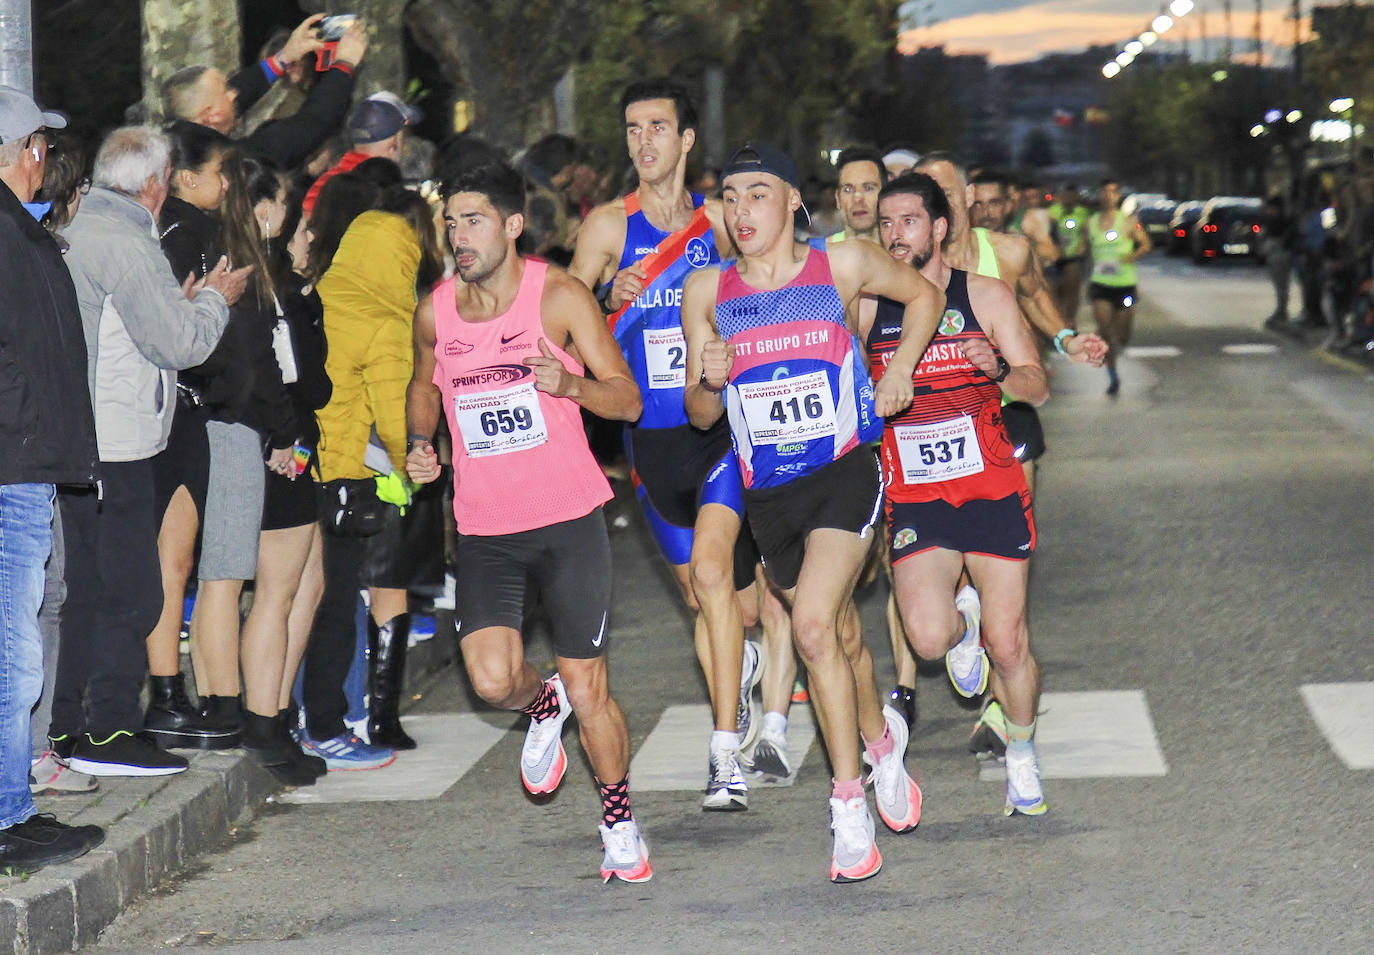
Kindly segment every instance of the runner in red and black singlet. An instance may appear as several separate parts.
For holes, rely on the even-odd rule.
[[[442,284],[417,307],[414,325],[416,367],[408,393],[408,473],[417,484],[436,480],[441,468],[431,442],[442,406],[453,438],[454,511],[458,532],[458,634],[465,666],[475,690],[492,706],[521,711],[531,718],[520,761],[521,780],[531,794],[546,795],[558,788],[568,763],[560,737],[566,718],[576,712],[584,748],[596,777],[602,804],[603,878],[642,883],[652,876],[648,850],[630,809],[628,786],[629,739],[624,717],[608,690],[605,658],[610,594],[610,549],[602,506],[612,494],[586,443],[580,410],[613,420],[634,420],[642,410],[639,391],[588,290],[560,269],[517,255],[515,243],[523,229],[524,179],[507,164],[493,163],[466,170],[446,186],[445,218],[459,276]],[[527,585],[536,586],[551,623],[559,672],[544,680],[524,659],[521,630]],[[569,354],[573,349],[594,379]]]
[[[982,693],[990,680],[1007,717],[1007,813],[1039,814],[1046,810],[1032,741],[1039,688],[1038,667],[1030,651],[1026,614],[1027,560],[1036,540],[1027,487],[1000,418],[1001,393],[1039,405],[1049,392],[1030,331],[1021,320],[1012,291],[1001,281],[952,269],[941,254],[950,218],[949,202],[937,181],[913,172],[884,186],[879,206],[880,233],[892,258],[912,264],[946,294],[940,327],[913,374],[913,403],[903,414],[889,416],[883,439],[890,549],[898,604],[911,647],[924,659],[944,658],[955,688],[966,697]],[[879,299],[861,305],[860,323],[875,371],[889,362],[903,323],[901,310]],[[955,591],[965,567],[974,584]]]

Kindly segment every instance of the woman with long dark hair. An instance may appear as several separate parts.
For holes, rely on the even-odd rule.
[[[146,639],[150,677],[150,700],[144,728],[162,747],[218,749],[239,745],[237,718],[210,720],[190,702],[180,670],[179,646],[186,588],[194,567],[196,544],[206,503],[211,458],[206,428],[212,410],[233,401],[246,384],[234,356],[232,337],[226,334],[205,364],[178,373],[177,405],[167,447],[152,460],[159,514],[163,515],[157,542],[165,603],[157,625]],[[227,188],[222,165],[233,143],[214,129],[178,120],[165,130],[172,144],[170,192],[160,214],[161,245],[178,280],[203,280],[224,255],[219,213]]]
[[[240,653],[243,676],[245,720],[250,724],[273,718],[272,739],[288,741],[292,687],[323,588],[322,549],[318,512],[315,456],[319,435],[314,412],[326,404],[332,389],[324,368],[326,351],[322,304],[311,283],[304,276],[308,254],[308,231],[301,215],[300,189],[286,196],[285,218],[273,242],[269,266],[273,270],[279,315],[274,342],[286,389],[294,405],[301,433],[293,450],[293,474],[268,473],[253,603],[242,630]]]

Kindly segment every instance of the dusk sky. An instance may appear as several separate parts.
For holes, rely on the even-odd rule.
[[[900,47],[905,50],[942,44],[952,53],[987,53],[994,64],[1027,60],[1051,51],[1077,51],[1096,44],[1121,44],[1145,30],[1167,4],[1122,0],[914,0],[907,9],[915,11],[920,27],[902,34]],[[1225,32],[1222,0],[1199,0],[1195,10],[1180,20],[1164,39],[1175,43],[1186,42],[1194,56],[1200,51],[1201,36],[1205,33],[1210,49],[1219,50]],[[1294,35],[1287,0],[1263,0],[1263,36],[1266,48],[1276,43],[1283,59]],[[1232,29],[1234,51],[1252,51],[1255,9],[1253,0],[1233,0]]]

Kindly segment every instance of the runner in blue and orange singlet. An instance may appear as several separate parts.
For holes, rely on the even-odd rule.
[[[906,832],[919,822],[920,792],[904,765],[908,729],[901,715],[881,703],[852,602],[853,587],[863,563],[881,503],[881,482],[872,454],[862,443],[878,427],[877,415],[899,413],[912,399],[911,375],[938,322],[941,300],[938,290],[916,272],[898,265],[871,242],[844,242],[825,252],[794,240],[791,217],[801,206],[798,170],[789,155],[771,144],[753,141],[735,152],[723,172],[724,220],[740,258],[693,274],[684,288],[683,325],[688,344],[686,407],[692,423],[709,428],[726,413],[745,486],[746,512],[771,582],[791,607],[794,642],[808,672],[808,686],[834,773],[830,802],[833,847],[830,878],[838,883],[873,877],[882,866],[862,782],[857,739],[861,734],[874,768],[872,777],[879,814],[890,828]],[[877,388],[870,384],[851,318],[861,295],[885,295],[904,304],[905,334]]]
[[[718,202],[690,192],[685,185],[686,159],[695,141],[696,111],[682,86],[666,79],[632,83],[621,98],[628,150],[640,179],[636,191],[594,209],[581,229],[571,272],[598,293],[610,328],[644,396],[644,413],[625,430],[626,452],[645,520],[671,567],[687,604],[696,611],[696,645],[712,703],[715,726],[710,740],[703,810],[746,810],[748,751],[763,722],[753,714],[752,689],[762,676],[764,658],[757,644],[745,643],[742,606],[756,607],[752,594],[757,558],[750,535],[740,533],[744,504],[738,470],[733,466],[729,432],[723,421],[702,431],[689,424],[683,401],[687,361],[681,321],[682,284],[692,272],[717,264],[724,235]],[[785,732],[785,708],[794,666],[788,636],[765,631],[766,655],[787,685],[774,695]],[[786,776],[785,740],[779,732],[768,740],[763,767]]]

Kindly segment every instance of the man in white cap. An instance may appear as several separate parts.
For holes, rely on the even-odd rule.
[[[356,103],[348,117],[347,132],[353,148],[335,165],[320,176],[309,189],[303,201],[303,211],[308,218],[326,181],[337,175],[350,171],[368,159],[381,157],[399,163],[402,155],[406,127],[418,121],[420,113],[395,94],[384,91],[372,95]]]
[[[104,831],[96,826],[66,826],[49,815],[38,815],[29,786],[30,744],[29,715],[43,688],[42,642],[37,618],[44,591],[44,568],[51,546],[52,509],[56,483],[93,485],[98,479],[94,419],[85,381],[86,353],[76,292],[55,242],[26,208],[42,181],[48,144],[43,130],[64,128],[68,123],[60,114],[42,111],[27,94],[0,85],[0,339],[6,343],[0,366],[0,575],[0,785],[0,869],[25,872],[78,857],[104,841]]]

